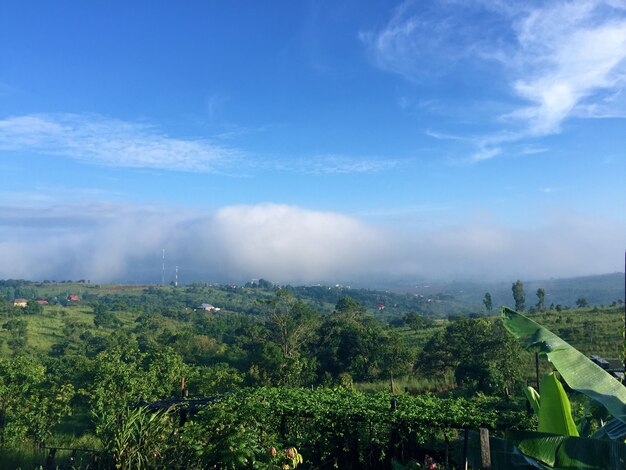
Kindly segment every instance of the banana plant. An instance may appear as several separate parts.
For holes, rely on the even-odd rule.
[[[591,438],[580,438],[573,423],[569,401],[562,387],[553,374],[543,378],[540,395],[535,391],[527,390],[527,396],[538,412],[539,418],[539,432],[509,432],[506,437],[524,454],[534,458],[551,468],[580,468],[591,469],[626,468],[626,446],[623,441],[626,430],[626,387],[580,352],[556,335],[535,322],[509,308],[502,307],[502,320],[505,328],[520,340],[525,347],[538,347],[541,354],[545,355],[570,388],[586,395],[606,408],[613,418]]]
[[[531,387],[527,387],[526,395],[539,419],[538,431],[542,432],[562,435],[567,436],[579,436],[578,432],[571,413],[571,405],[563,387],[553,372],[544,376],[541,382],[541,396],[536,390]]]
[[[614,418],[626,423],[626,387],[580,352],[556,335],[530,319],[506,307],[502,307],[502,320],[506,329],[519,339],[526,348],[537,346],[559,372],[565,381],[571,388],[584,394],[603,405]]]

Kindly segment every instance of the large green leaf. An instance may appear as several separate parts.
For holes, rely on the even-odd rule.
[[[616,419],[612,419],[602,427],[595,432],[592,437],[596,439],[604,439],[608,438],[614,440],[621,440],[623,441],[626,437],[626,423]]]
[[[513,444],[526,455],[534,458],[554,468],[563,469],[591,469],[598,470],[626,468],[626,444],[613,441],[575,437],[535,432],[511,431],[506,434],[507,440]]]
[[[527,386],[523,391],[527,399],[531,405],[536,415],[539,415],[540,407],[540,396],[538,392],[531,386]]]
[[[553,373],[543,376],[541,383],[541,388],[538,431],[542,432],[567,436],[577,436],[579,435],[571,414],[571,406],[568,398],[561,384]]]
[[[520,339],[526,347],[538,346],[541,352],[546,354],[549,359],[570,387],[586,395],[600,403],[616,418],[626,423],[626,388],[617,380],[581,353],[559,337],[540,325],[524,316],[506,307],[502,307],[502,321],[507,330]]]

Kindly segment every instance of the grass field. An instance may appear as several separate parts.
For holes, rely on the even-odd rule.
[[[586,355],[595,354],[605,358],[621,358],[623,349],[624,313],[623,306],[614,307],[571,309],[559,311],[550,310],[528,315],[535,321],[561,337]]]

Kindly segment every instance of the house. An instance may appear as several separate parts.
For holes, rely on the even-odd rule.
[[[385,306],[383,302],[377,302],[376,307],[377,310],[380,311],[384,310],[385,308]]]
[[[68,301],[73,302],[78,302],[79,300],[79,296],[77,295],[69,295],[67,299]]]
[[[203,303],[194,310],[213,311],[217,311],[221,310],[221,309],[212,305],[207,303]]]
[[[46,300],[36,300],[35,302],[40,305],[47,305],[50,303]]]
[[[23,308],[27,307],[28,301],[27,299],[19,298],[18,298],[14,300],[13,305],[17,307]]]

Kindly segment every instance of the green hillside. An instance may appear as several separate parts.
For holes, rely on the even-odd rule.
[[[522,387],[534,379],[534,354],[521,350],[519,343],[504,330],[494,308],[491,316],[465,309],[453,296],[442,294],[425,297],[342,287],[278,287],[265,282],[246,286],[193,284],[188,286],[93,285],[89,283],[38,283],[22,281],[0,281],[0,396],[5,410],[0,429],[0,453],[13,451],[15,466],[39,468],[42,454],[20,451],[21,445],[44,442],[60,447],[102,449],[114,456],[110,432],[122,433],[119,423],[134,419],[149,419],[135,413],[138,402],[158,403],[180,392],[182,378],[192,397],[233,397],[238,413],[219,414],[206,423],[207,429],[223,425],[235,433],[247,416],[248,396],[262,401],[251,405],[263,408],[272,394],[275,405],[289,411],[312,405],[313,390],[317,400],[331,400],[318,411],[322,416],[339,405],[336,397],[341,396],[340,420],[354,416],[349,404],[374,399],[386,412],[374,417],[364,404],[365,419],[385,419],[392,390],[399,402],[413,400],[433,412],[432,425],[445,427],[451,436],[462,422],[465,411],[452,416],[443,411],[457,403],[482,409],[473,422],[480,424],[494,405],[532,427],[532,418],[526,415]],[[532,318],[558,334],[587,355],[595,354],[608,359],[622,357],[623,304],[606,307],[569,308],[559,305],[528,313]],[[272,420],[270,410],[262,427],[287,435],[283,425]],[[337,428],[330,427],[314,439],[340,439]],[[303,444],[302,451],[310,462],[321,462],[314,452]],[[380,430],[370,438],[388,440],[390,429]],[[190,431],[188,445],[197,447],[197,437]],[[26,299],[26,307],[13,306],[14,299]],[[441,434],[427,446],[442,446]],[[541,371],[548,373],[550,366],[542,360]],[[345,422],[346,429],[354,429],[353,423]],[[219,405],[210,409],[221,413]]]

